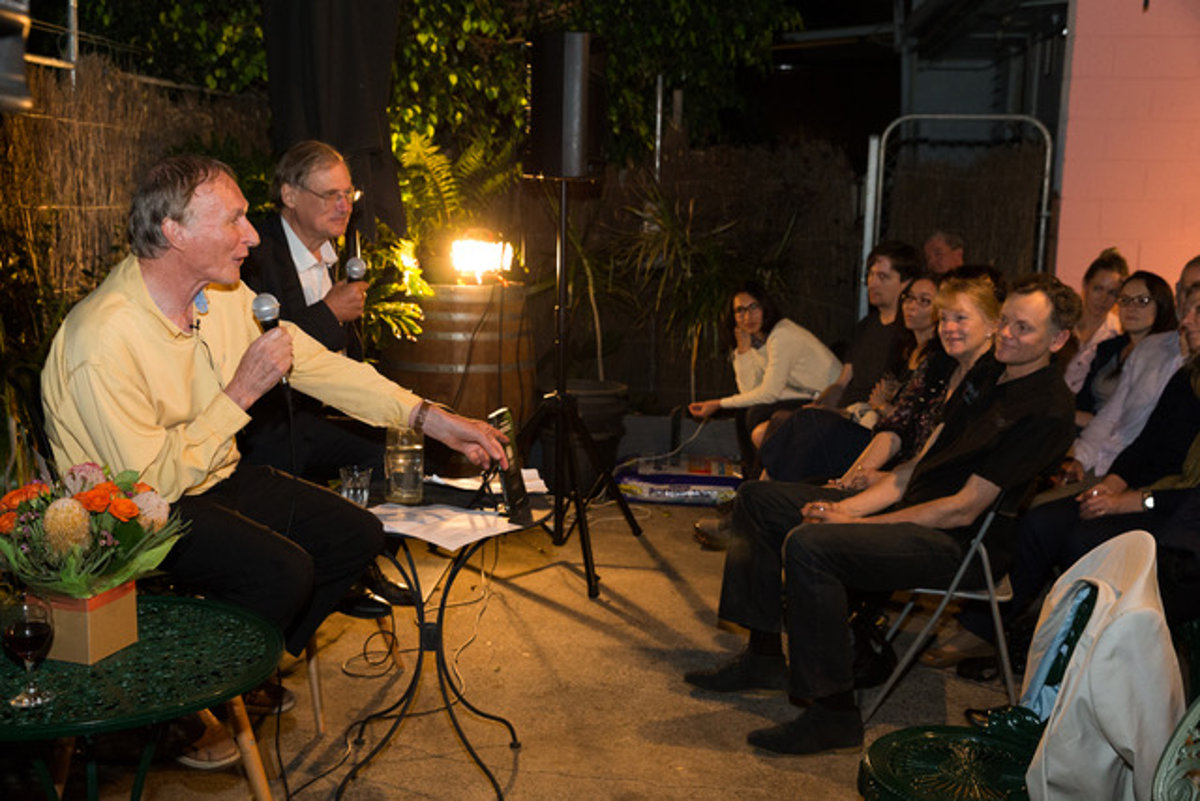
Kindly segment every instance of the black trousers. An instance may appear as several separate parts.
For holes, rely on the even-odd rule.
[[[271,466],[317,483],[324,483],[339,476],[339,467],[354,465],[372,467],[372,480],[384,478],[385,431],[347,417],[330,414],[330,410],[297,393],[294,399],[295,410],[290,425],[286,417],[267,416],[254,420],[239,434],[238,444],[243,464]],[[257,406],[252,408],[252,414],[257,414]]]
[[[753,443],[751,436],[754,429],[762,423],[769,422],[776,413],[788,413],[796,411],[812,401],[798,398],[795,400],[785,400],[743,408],[735,409],[735,426],[744,479],[758,479],[763,471],[759,450]]]
[[[836,411],[820,408],[803,408],[780,420],[778,427],[773,422],[763,443],[760,455],[763,467],[773,479],[791,482],[803,481],[810,482],[841,476],[853,463],[870,442],[873,435],[871,431],[844,417]]]
[[[202,495],[180,497],[175,506],[191,528],[174,546],[161,566],[182,585],[257,612],[283,629],[289,653],[299,654],[325,618],[384,545],[382,525],[374,515],[330,491],[266,466],[239,465],[235,473]]]
[[[733,518],[734,537],[728,547],[718,616],[757,631],[786,632],[791,695],[805,699],[826,696],[853,689],[853,657],[849,619],[849,592],[875,593],[920,586],[947,586],[962,560],[963,546],[954,538],[939,530],[913,524],[802,524],[800,508],[811,500],[844,498],[845,493],[810,485],[775,482],[747,482],[740,487],[734,503]],[[982,582],[982,574],[976,571],[963,578],[966,586]]]

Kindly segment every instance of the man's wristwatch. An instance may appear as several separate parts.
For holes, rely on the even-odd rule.
[[[422,400],[411,426],[419,436],[423,434],[424,424],[430,408],[432,404],[427,400]]]
[[[1141,493],[1141,502],[1142,510],[1148,512],[1153,511],[1155,507],[1155,499],[1152,491],[1148,489],[1144,489]]]

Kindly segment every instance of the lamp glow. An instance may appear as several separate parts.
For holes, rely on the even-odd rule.
[[[482,283],[484,274],[510,271],[513,258],[513,248],[511,244],[497,239],[490,240],[479,238],[479,234],[472,232],[462,239],[454,241],[451,246],[450,258],[455,269],[461,276],[474,275],[476,283]]]

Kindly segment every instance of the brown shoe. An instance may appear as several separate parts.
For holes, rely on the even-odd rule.
[[[269,715],[280,714],[288,711],[295,706],[295,697],[293,693],[273,678],[269,678],[261,684],[243,695],[243,702],[248,713],[258,715]]]
[[[941,644],[925,651],[920,658],[921,663],[929,667],[940,668],[952,667],[966,659],[994,656],[995,650],[993,645],[966,629],[960,629],[957,633]]]

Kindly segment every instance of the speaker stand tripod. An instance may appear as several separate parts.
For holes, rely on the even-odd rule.
[[[566,180],[560,180],[559,227],[556,244],[556,290],[555,324],[556,390],[545,395],[518,439],[521,453],[527,453],[532,437],[549,416],[553,414],[555,435],[554,472],[554,504],[553,527],[550,531],[553,544],[560,546],[567,542],[574,527],[578,526],[589,597],[594,599],[600,594],[586,513],[586,489],[579,487],[575,458],[568,458],[569,441],[576,441],[582,445],[589,460],[609,493],[617,503],[633,535],[640,536],[642,531],[610,470],[602,465],[595,443],[578,415],[577,400],[566,392],[566,315],[567,291],[565,273],[567,252],[568,189]],[[575,517],[570,528],[563,529],[567,502],[574,505]]]

